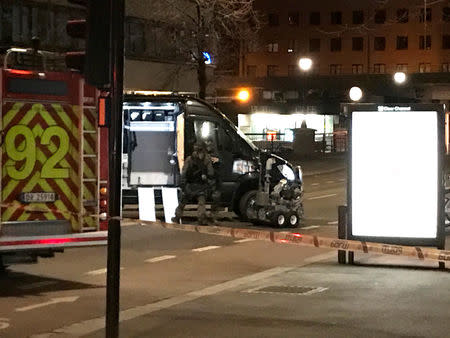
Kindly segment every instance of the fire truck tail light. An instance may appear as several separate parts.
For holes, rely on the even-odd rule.
[[[107,218],[107,214],[108,213],[104,212],[100,214],[100,220],[106,220]]]
[[[107,193],[107,188],[105,187],[101,187],[100,190],[100,194],[102,195],[106,195]]]
[[[12,69],[8,71],[12,74],[21,75],[29,75],[33,74],[33,71],[26,70]]]
[[[104,208],[107,206],[107,200],[103,199],[101,199],[100,201],[100,205],[103,209]]]

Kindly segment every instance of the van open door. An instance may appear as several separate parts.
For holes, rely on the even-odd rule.
[[[151,104],[136,102],[126,102],[124,105],[124,113],[129,116],[128,122],[125,126],[128,142],[128,184],[130,187],[147,186],[172,186],[176,184],[178,174],[179,174],[175,159],[177,152],[177,136],[175,128],[175,115],[177,107],[172,104]]]

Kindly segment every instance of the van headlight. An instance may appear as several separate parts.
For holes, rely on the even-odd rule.
[[[301,183],[302,182],[303,184],[303,172],[301,166],[297,166],[296,169],[298,177]]]
[[[294,181],[295,179],[295,175],[293,169],[289,166],[285,164],[281,165],[279,165],[278,168],[283,176],[289,181]]]
[[[256,167],[252,161],[243,160],[239,159],[240,160],[235,160],[233,163],[233,173],[243,175],[251,172],[255,172],[256,171]]]

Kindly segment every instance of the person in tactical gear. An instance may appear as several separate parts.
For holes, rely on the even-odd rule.
[[[191,155],[187,157],[181,172],[181,185],[182,195],[178,206],[175,212],[175,216],[171,221],[178,223],[180,222],[186,204],[190,201],[197,200],[198,204],[198,208],[197,211],[199,224],[206,225],[207,221],[206,209],[205,205],[209,190],[209,188],[214,182],[214,170],[211,158],[207,151],[206,145],[202,142],[197,142]]]
[[[215,224],[217,223],[217,216],[221,195],[220,189],[221,185],[220,172],[220,167],[219,169],[220,164],[218,152],[214,145],[210,140],[206,140],[205,142],[208,154],[210,158],[212,165],[214,174],[209,185],[208,196],[211,201],[211,208],[209,217],[212,223]]]

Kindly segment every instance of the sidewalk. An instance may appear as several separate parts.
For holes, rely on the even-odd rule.
[[[319,154],[312,158],[296,159],[291,159],[290,162],[295,165],[301,165],[303,172],[303,176],[310,176],[331,173],[338,171],[347,169],[347,159],[348,153],[328,153],[324,154]]]

